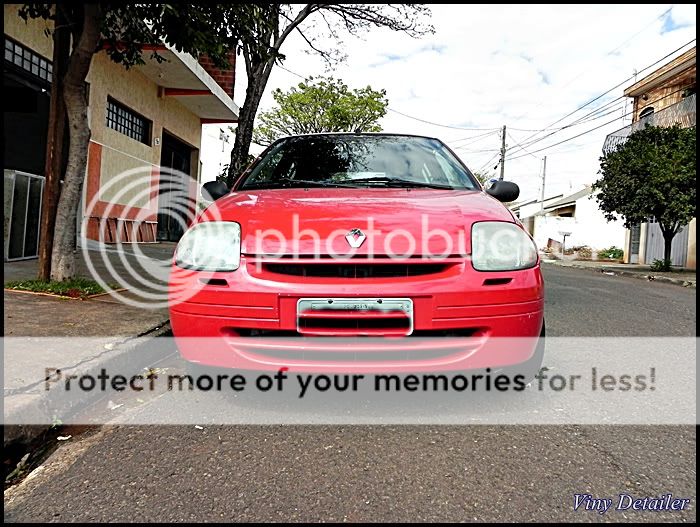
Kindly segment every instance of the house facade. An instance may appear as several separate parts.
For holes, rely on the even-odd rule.
[[[175,221],[168,211],[173,197],[181,194],[191,202],[196,202],[203,161],[201,151],[202,125],[210,123],[234,123],[238,116],[238,108],[233,101],[235,57],[230,55],[230,69],[217,70],[206,57],[196,58],[163,45],[143,51],[145,64],[128,70],[112,62],[104,52],[95,54],[87,80],[88,120],[91,132],[81,208],[78,216],[79,226],[88,239],[112,243],[119,241],[153,242],[162,240],[177,241],[194,210],[181,212],[183,221]],[[45,33],[53,23],[42,20],[23,21],[17,14],[20,5],[4,5],[4,88],[6,93],[4,115],[4,257],[6,261],[37,257],[52,72],[53,39]],[[150,56],[154,49],[166,60],[159,63]],[[160,178],[166,170],[175,176]]]
[[[674,124],[689,127],[696,125],[696,48],[694,47],[646,76],[638,80],[624,91],[624,95],[633,99],[633,123],[608,135],[603,146],[603,151],[609,151],[625,141],[631,133],[647,125],[670,126]],[[629,263],[651,264],[655,260],[664,258],[664,242],[660,227],[656,222],[637,225],[627,230],[625,240],[625,261]],[[673,238],[671,260],[672,265],[692,269],[696,269],[696,219],[694,219]]]
[[[544,249],[555,245],[569,248],[586,246],[597,252],[612,246],[623,248],[626,230],[621,221],[607,221],[596,200],[591,186],[586,186],[582,189],[566,195],[553,196],[544,200],[535,200],[517,205],[512,209],[534,239],[539,249]]]

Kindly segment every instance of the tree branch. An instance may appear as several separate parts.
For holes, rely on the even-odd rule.
[[[310,48],[321,56],[327,63],[331,63],[330,53],[322,50],[316,47],[309,38],[308,39],[298,26],[295,28],[305,41]]]
[[[282,32],[276,39],[272,47],[278,51],[290,33],[294,30],[316,9],[317,4],[306,4],[304,8],[300,11],[294,19]]]

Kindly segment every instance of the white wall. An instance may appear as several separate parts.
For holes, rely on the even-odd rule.
[[[595,199],[586,196],[576,201],[576,212],[573,218],[550,216],[539,216],[535,218],[535,233],[534,237],[538,247],[542,248],[546,247],[549,238],[562,242],[564,237],[558,232],[572,232],[566,239],[566,247],[581,246],[586,245],[595,250],[605,249],[613,245],[625,249],[625,236],[626,230],[621,221],[607,222]]]
[[[525,218],[533,216],[541,211],[543,205],[538,201],[533,203],[529,203],[520,207],[519,213],[519,217],[521,220]],[[558,195],[544,199],[544,207],[548,207],[548,204],[552,203],[562,198],[562,195]]]
[[[215,180],[218,175],[222,172],[224,166],[230,162],[230,155],[234,139],[234,135],[229,129],[229,124],[206,124],[202,126],[201,151],[200,157],[202,165],[201,184]],[[221,129],[229,138],[228,143],[223,143],[219,138]]]

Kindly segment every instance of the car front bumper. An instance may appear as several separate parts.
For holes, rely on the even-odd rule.
[[[438,273],[425,276],[357,279],[282,275],[266,271],[255,258],[243,256],[239,270],[231,272],[198,272],[173,267],[171,278],[181,289],[193,291],[183,297],[171,293],[170,312],[171,325],[182,357],[189,361],[206,365],[247,370],[276,370],[286,367],[298,372],[370,373],[425,371],[457,371],[490,367],[497,368],[524,363],[532,356],[543,325],[544,309],[544,286],[539,266],[525,270],[506,272],[478,272],[465,260],[451,263]],[[300,334],[298,304],[301,298],[403,298],[412,300],[412,333],[410,337],[372,338],[382,334],[381,322],[371,320],[373,331],[325,328],[322,333]]]

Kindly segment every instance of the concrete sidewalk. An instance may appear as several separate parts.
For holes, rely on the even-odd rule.
[[[169,333],[168,308],[144,306],[140,308],[125,304],[108,295],[82,300],[45,296],[5,290],[4,299],[4,423],[23,422],[22,416],[35,415],[38,422],[44,420],[41,414],[47,407],[48,392],[41,387],[46,368],[58,368],[67,374],[81,374],[98,372],[102,369],[139,371],[159,360],[169,352],[160,346],[148,345],[152,338]],[[50,424],[40,426],[4,426],[4,445],[16,441],[28,442],[48,428]],[[36,277],[37,260],[4,263],[5,281],[28,279]],[[156,244],[142,248],[145,255],[140,260],[151,258],[153,263],[167,262],[172,256],[174,244]],[[50,398],[53,406],[64,404],[71,408],[76,404],[75,397],[62,399],[63,394],[53,391]],[[112,252],[108,258],[116,272],[126,272],[122,255]],[[90,278],[85,261],[80,254],[78,264],[79,276]],[[167,279],[166,275],[153,280],[163,286]],[[138,297],[133,291],[125,291],[124,295]],[[89,402],[83,393],[80,404]],[[99,391],[95,391],[95,398],[100,396]]]
[[[129,276],[126,265],[134,266],[145,271],[153,270],[154,264],[168,264],[171,260],[177,244],[169,242],[150,244],[140,244],[137,249],[144,255],[136,254],[134,249],[126,244],[121,252],[117,251],[116,246],[105,246],[104,253],[106,260],[101,257],[100,251],[96,250],[88,251],[95,271],[108,282],[110,272],[106,264],[110,264],[114,272],[125,278]],[[4,262],[4,282],[37,278],[38,259]],[[85,259],[82,251],[78,250],[76,254],[77,274],[82,277],[91,278],[92,273]],[[161,282],[167,281],[167,274],[156,277]]]
[[[696,272],[692,270],[675,270],[671,272],[660,272],[652,271],[650,266],[645,265],[603,262],[583,260],[555,260],[547,259],[547,255],[542,255],[542,260],[545,264],[584,269],[591,271],[614,275],[627,276],[642,279],[649,281],[656,281],[670,283],[687,287],[696,288]]]

